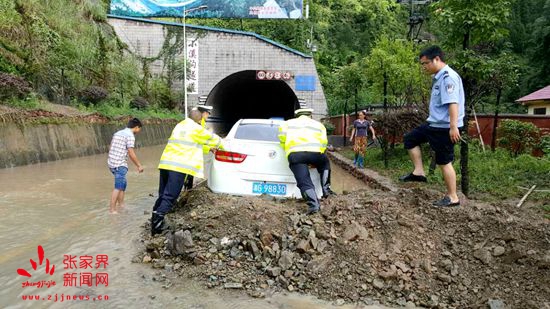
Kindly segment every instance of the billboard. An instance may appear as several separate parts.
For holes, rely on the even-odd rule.
[[[187,12],[186,17],[216,18],[240,18],[283,19],[297,19],[302,17],[303,0],[111,0],[110,9],[110,13],[118,16],[141,17],[145,18],[152,17],[182,17],[184,9]]]

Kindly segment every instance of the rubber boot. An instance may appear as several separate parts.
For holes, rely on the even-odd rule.
[[[357,166],[358,155],[356,154],[355,153],[353,164],[355,166]]]
[[[363,156],[359,156],[358,159],[358,167],[360,168],[364,168],[364,158]]]
[[[321,184],[323,196],[323,198],[326,198],[331,195],[336,195],[336,193],[331,190],[330,185],[330,170],[323,170],[322,174],[321,175]]]
[[[164,229],[164,215],[157,214],[156,212],[153,212],[151,220],[151,236],[153,236],[157,234],[161,234]]]
[[[307,215],[310,215],[316,213],[320,211],[320,204],[317,198],[316,194],[315,189],[309,189],[301,192],[304,199],[305,199],[308,206]]]

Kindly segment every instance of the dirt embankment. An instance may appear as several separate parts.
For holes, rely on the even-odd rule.
[[[90,113],[86,114],[79,111],[77,109],[61,105],[49,104],[48,106],[48,110],[42,109],[29,110],[12,108],[4,105],[0,105],[0,122],[15,122],[19,121],[38,122],[48,120],[49,122],[64,121],[95,123],[107,123],[110,119],[97,113]]]
[[[126,122],[131,119],[131,116],[123,116],[115,118],[110,118],[96,112],[90,113],[83,112],[76,108],[58,104],[44,103],[44,109],[35,109],[31,110],[15,108],[0,104],[0,123],[5,122],[22,122],[20,121],[35,123],[78,123],[105,124],[115,122]],[[176,123],[176,120],[171,120],[152,118],[147,119],[141,119],[144,124],[158,124],[166,122],[172,122]]]
[[[466,208],[436,209],[429,204],[437,195],[419,188],[401,189],[396,193],[372,189],[331,198],[322,202],[322,213],[310,217],[302,215],[306,206],[300,201],[277,201],[267,197],[235,197],[215,194],[199,186],[182,199],[175,211],[167,216],[171,232],[151,239],[144,230],[144,251],[133,260],[144,262],[182,277],[195,277],[209,287],[242,289],[257,297],[283,290],[312,294],[339,303],[356,303],[445,308],[501,308],[502,303],[511,308],[542,308],[550,306],[550,226],[536,214],[504,205],[497,206],[470,202]]]

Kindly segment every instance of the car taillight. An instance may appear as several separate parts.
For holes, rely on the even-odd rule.
[[[241,163],[246,159],[247,155],[245,154],[238,153],[218,150],[215,154],[215,158],[217,161],[233,163]]]

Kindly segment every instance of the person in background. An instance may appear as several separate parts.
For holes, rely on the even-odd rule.
[[[320,204],[315,191],[315,187],[311,179],[308,165],[315,165],[321,177],[321,185],[324,198],[334,194],[330,187],[330,161],[325,153],[327,146],[327,139],[326,128],[319,122],[311,118],[314,109],[304,108],[295,111],[296,118],[284,122],[279,128],[279,139],[286,154],[289,163],[289,167],[294,175],[299,189],[308,206],[307,214],[314,214],[320,210]]]
[[[128,123],[126,128],[118,131],[113,135],[110,146],[107,163],[110,170],[114,177],[114,189],[111,194],[109,212],[112,214],[117,214],[117,204],[120,208],[124,208],[124,197],[127,184],[126,176],[128,171],[127,157],[128,155],[137,168],[139,173],[143,173],[143,168],[138,159],[134,151],[135,143],[135,134],[137,134],[141,131],[142,125],[141,121],[136,118],[132,118]]]
[[[375,141],[376,137],[376,133],[370,121],[366,119],[366,111],[363,110],[358,112],[358,119],[354,120],[352,132],[350,138],[351,143],[355,138],[353,149],[355,153],[354,160],[354,166],[361,168],[365,167],[364,166],[364,159],[368,142],[368,131],[370,130]]]
[[[223,149],[221,143],[221,138],[217,135],[210,132],[201,126],[202,116],[200,110],[194,109],[189,112],[189,117],[178,123],[172,132],[170,137],[161,157],[160,162],[158,167],[160,172],[159,187],[159,195],[154,205],[151,221],[151,235],[160,234],[164,228],[164,217],[172,208],[180,194],[188,177],[204,178],[203,149],[203,145]]]

